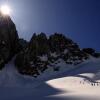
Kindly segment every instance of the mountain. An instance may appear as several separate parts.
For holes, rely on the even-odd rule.
[[[17,55],[15,60],[15,64],[19,72],[22,74],[32,75],[32,76],[36,77],[45,71],[50,68],[55,71],[59,71],[61,66],[62,61],[67,68],[68,63],[69,64],[76,65],[81,63],[89,57],[85,52],[81,50],[77,44],[78,43],[73,42],[70,38],[66,37],[62,34],[58,33],[55,33],[51,35],[47,38],[46,34],[45,33],[42,33],[38,34],[33,34],[33,35],[29,43],[26,48]]]
[[[74,41],[60,33],[55,33],[47,37],[45,33],[42,33],[38,34],[34,33],[30,41],[28,43],[26,40],[22,39],[20,39],[17,32],[16,27],[12,20],[11,20],[10,16],[5,16],[0,13],[0,68],[2,69],[6,63],[10,61],[14,56],[16,56],[15,60],[14,60],[16,68],[17,68],[18,72],[22,74],[29,75],[36,77],[40,75],[45,72],[46,72],[46,70],[50,69],[55,72],[61,70],[62,68],[62,64],[67,67],[69,65],[76,65],[81,63],[88,59],[91,54],[91,56],[100,57],[100,55],[99,53],[95,53],[94,49],[88,48],[81,49],[78,44],[74,42]]]
[[[94,49],[90,48],[85,48],[81,49],[77,43],[76,43],[71,39],[60,33],[55,33],[47,37],[45,33],[42,33],[38,34],[34,33],[30,41],[28,43],[26,40],[18,38],[18,34],[15,25],[9,16],[3,16],[0,12],[0,70],[0,100],[23,100],[21,99],[28,100],[33,100],[34,98],[37,100],[100,100],[100,53],[96,52]]]
[[[9,16],[5,16],[1,14],[3,13],[0,13],[0,68],[2,68],[3,67],[5,63],[9,61],[9,59],[11,59],[13,55],[15,55],[18,50],[17,51],[18,47],[18,39],[19,39],[15,24],[13,22]]]
[[[60,71],[58,70],[62,69],[62,64],[67,67],[69,65],[76,65],[81,63],[88,59],[92,56],[98,58],[100,57],[100,53],[97,53],[94,49],[90,48],[86,48],[82,49],[79,47],[79,45],[69,38],[60,33],[55,33],[47,37],[45,33],[42,33],[38,34],[34,33],[31,39],[27,45],[21,51],[16,57],[15,62],[16,67],[21,74],[30,75],[36,77],[40,75],[46,71],[46,70],[51,69],[53,71]],[[26,44],[26,42],[23,43]]]

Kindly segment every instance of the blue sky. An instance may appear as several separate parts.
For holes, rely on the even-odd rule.
[[[28,40],[29,40],[34,32],[38,33],[40,32],[44,32],[48,34],[48,35],[54,33],[54,32],[58,32],[62,33],[71,38],[80,45],[81,48],[86,47],[91,47],[95,49],[100,51],[100,44],[99,46],[100,40],[100,0],[0,0],[0,4],[4,4],[5,2],[10,5],[13,11],[11,16],[17,27],[18,32],[20,37],[24,38]]]

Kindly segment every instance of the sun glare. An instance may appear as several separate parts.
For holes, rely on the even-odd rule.
[[[0,8],[1,13],[4,15],[10,15],[11,11],[10,7],[7,5],[2,5]]]

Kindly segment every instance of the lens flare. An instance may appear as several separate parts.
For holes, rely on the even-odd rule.
[[[10,7],[7,5],[2,5],[0,8],[1,13],[4,15],[10,15],[11,11]]]

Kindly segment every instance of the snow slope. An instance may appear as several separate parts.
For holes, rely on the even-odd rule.
[[[18,73],[14,66],[13,61],[13,60],[6,65],[4,69],[0,72],[0,100],[100,100],[100,78],[100,59],[95,59],[93,58],[77,66],[67,66],[67,68],[63,67],[65,70],[63,69],[59,72],[50,73],[51,71],[50,69],[45,72],[44,74],[37,78],[36,79],[32,77],[27,76],[23,76]],[[63,62],[62,66],[65,66]]]

